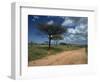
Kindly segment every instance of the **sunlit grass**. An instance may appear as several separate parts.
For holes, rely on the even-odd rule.
[[[49,55],[56,55],[58,53],[65,51],[73,50],[81,48],[81,46],[77,46],[71,45],[72,46],[62,45],[52,46],[50,50],[48,50],[48,45],[28,45],[28,61],[39,59]]]

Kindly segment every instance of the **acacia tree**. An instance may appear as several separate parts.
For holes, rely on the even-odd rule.
[[[49,40],[48,49],[52,48],[51,47],[51,40],[54,38],[51,38],[55,35],[61,35],[65,33],[66,31],[66,29],[60,25],[56,25],[52,24],[53,25],[45,24],[39,24],[38,27],[39,30],[48,36],[48,42]]]

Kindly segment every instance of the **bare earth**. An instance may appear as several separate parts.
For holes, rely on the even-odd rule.
[[[39,66],[52,65],[62,65],[75,64],[87,64],[87,55],[85,51],[85,48],[82,48],[80,49],[68,51],[66,51],[56,54],[57,55],[52,55],[45,57],[44,58],[33,61],[30,61],[28,65],[31,66]]]

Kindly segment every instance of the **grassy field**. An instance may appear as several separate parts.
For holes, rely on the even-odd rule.
[[[30,61],[40,59],[46,56],[52,55],[56,55],[58,53],[65,51],[73,50],[85,47],[86,48],[86,52],[87,52],[87,48],[84,46],[68,45],[62,45],[52,46],[50,50],[48,50],[48,45],[37,45],[33,44],[33,45],[28,44],[28,61]]]

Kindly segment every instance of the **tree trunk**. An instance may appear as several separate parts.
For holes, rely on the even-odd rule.
[[[49,35],[49,49],[48,47],[49,51],[51,47],[51,35]]]

